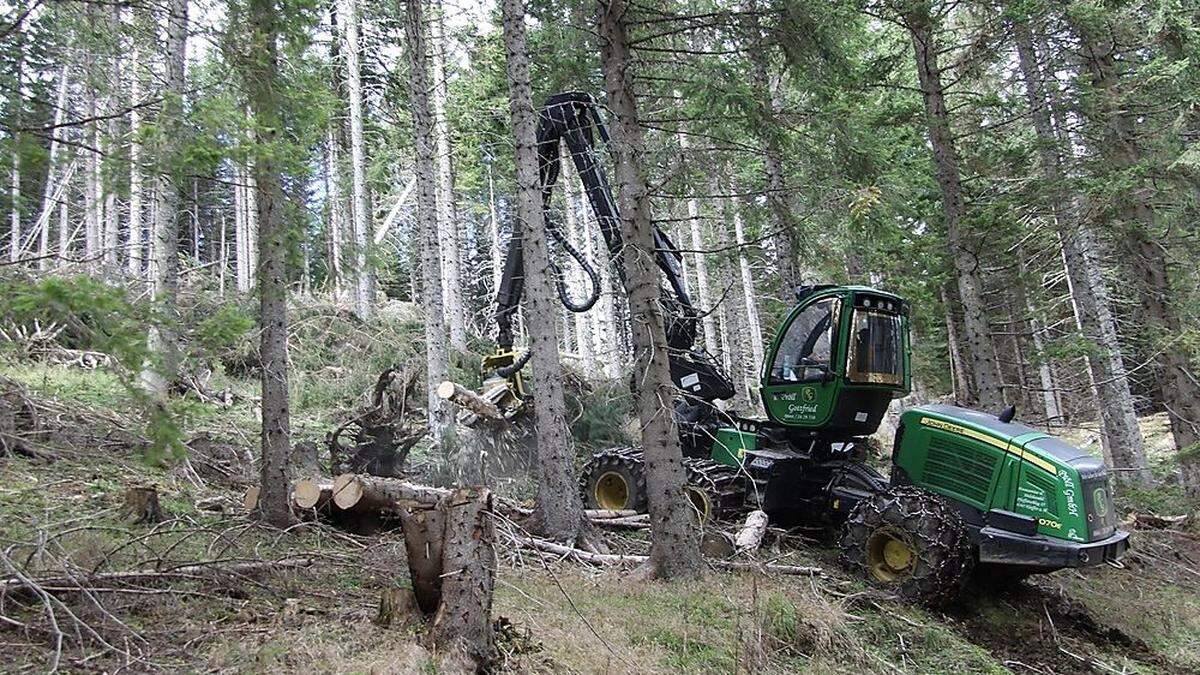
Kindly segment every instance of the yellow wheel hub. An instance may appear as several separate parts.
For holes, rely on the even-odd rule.
[[[596,504],[602,509],[619,510],[625,509],[629,503],[630,491],[628,483],[623,475],[614,471],[608,471],[601,475],[595,484],[594,495]]]
[[[910,575],[918,562],[918,557],[907,533],[895,527],[885,527],[871,534],[867,542],[867,562],[872,575],[878,580],[888,582],[900,580]]]
[[[704,490],[691,486],[685,486],[685,491],[700,523],[705,523],[709,518],[712,512],[712,505],[708,495]]]

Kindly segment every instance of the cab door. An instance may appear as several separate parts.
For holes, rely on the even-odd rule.
[[[763,371],[763,399],[767,414],[774,421],[791,426],[818,427],[827,421],[834,406],[838,379],[840,323],[843,319],[842,300],[837,294],[813,299],[798,307],[788,318],[773,346]]]

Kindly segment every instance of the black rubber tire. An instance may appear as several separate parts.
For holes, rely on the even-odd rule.
[[[597,483],[608,473],[615,473],[624,480],[628,491],[628,497],[624,509],[645,513],[648,508],[648,501],[643,458],[640,449],[632,448],[614,448],[595,453],[585,466],[580,477],[580,487],[585,508],[592,509],[612,508],[600,504],[596,496]]]
[[[701,492],[709,508],[709,512],[702,522],[711,522],[730,519],[735,517],[745,510],[745,483],[737,468],[706,459],[685,459],[684,464],[687,474],[687,489]]]
[[[914,486],[892,486],[857,505],[844,524],[840,543],[842,563],[848,568],[875,583],[889,589],[910,600],[933,606],[942,605],[958,597],[969,580],[974,563],[974,557],[967,530],[961,518],[943,498]],[[915,553],[915,562],[890,578],[882,578],[869,561],[870,549],[878,538],[890,535],[900,536]]]

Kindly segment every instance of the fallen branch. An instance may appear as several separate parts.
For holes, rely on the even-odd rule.
[[[302,556],[270,561],[257,561],[223,564],[197,564],[182,566],[167,570],[144,570],[96,573],[78,576],[65,576],[37,579],[20,574],[0,580],[0,596],[12,593],[51,590],[55,592],[77,592],[93,590],[92,586],[104,583],[137,582],[203,578],[220,575],[246,575],[267,570],[312,566],[314,558]]]
[[[648,556],[595,553],[531,537],[514,536],[513,540],[523,547],[554,554],[562,557],[600,565],[639,565],[648,561]],[[818,567],[709,560],[710,564],[719,569],[734,571],[755,571],[786,575],[812,576],[825,577],[822,568]]]

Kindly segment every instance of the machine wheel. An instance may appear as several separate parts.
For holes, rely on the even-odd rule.
[[[957,513],[940,497],[914,486],[893,486],[857,504],[846,522],[841,539],[842,563],[877,583],[894,590],[906,598],[931,605],[944,604],[957,596],[969,578],[974,560],[965,525]]]
[[[647,493],[642,452],[635,448],[616,448],[602,451],[593,455],[592,459],[585,465],[580,480],[582,496],[586,509],[633,510],[643,514],[647,509]]]
[[[743,509],[745,495],[745,486],[738,469],[708,459],[685,459],[684,463],[687,474],[687,484],[685,488],[701,523],[730,518]]]

